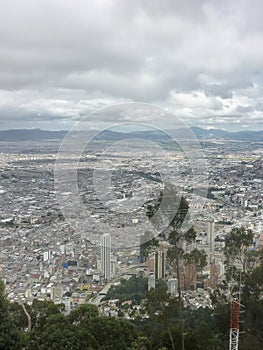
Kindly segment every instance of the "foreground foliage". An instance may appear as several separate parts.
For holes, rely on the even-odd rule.
[[[33,305],[25,305],[26,310],[30,314],[32,322],[30,333],[28,329],[28,319],[21,305],[17,303],[9,303],[5,296],[4,285],[0,281],[0,350],[22,349],[29,350],[37,349],[44,350],[61,349],[78,350],[82,349],[93,350],[101,350],[122,349],[134,350],[181,349],[181,321],[179,300],[168,296],[165,285],[163,285],[146,293],[145,308],[149,316],[148,318],[137,318],[131,321],[99,316],[97,307],[89,304],[84,304],[66,316],[63,313],[63,305],[56,305],[50,301],[42,301],[34,300]],[[224,298],[218,299],[214,298],[214,308],[193,310],[187,308],[183,309],[185,341],[185,350],[223,350],[228,349],[229,327],[229,304]],[[239,350],[261,350],[263,342],[263,302],[258,296],[249,292],[254,289],[254,284],[262,285],[262,275],[263,267],[259,266],[250,277],[251,288],[247,285],[248,290],[244,295],[245,312],[242,316],[242,329],[246,333],[240,335]],[[129,295],[131,290],[127,289]]]

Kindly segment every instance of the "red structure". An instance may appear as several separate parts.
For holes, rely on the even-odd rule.
[[[233,298],[231,302],[230,317],[230,333],[229,350],[238,350],[239,333],[240,317],[240,303],[239,299],[237,299]]]

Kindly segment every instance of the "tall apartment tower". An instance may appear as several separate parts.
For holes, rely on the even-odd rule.
[[[184,289],[189,290],[194,290],[196,289],[197,279],[197,274],[196,265],[192,264],[186,264],[184,267]]]
[[[215,223],[213,219],[208,222],[207,231],[207,243],[209,246],[209,251],[210,255],[209,260],[210,260],[209,262],[211,263],[213,259],[214,249],[215,230]]]
[[[104,277],[105,281],[109,281],[111,278],[111,238],[110,234],[103,234],[101,237],[101,267],[102,273]]]
[[[155,254],[154,266],[155,278],[157,279],[161,279],[165,278],[166,266],[165,262],[166,260],[166,252],[164,247],[161,243],[156,253]]]

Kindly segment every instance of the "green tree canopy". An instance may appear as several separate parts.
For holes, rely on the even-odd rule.
[[[252,230],[247,230],[243,227],[238,228],[236,227],[231,230],[229,234],[226,235],[225,240],[225,247],[224,252],[226,259],[226,265],[229,271],[232,266],[239,264],[242,266],[242,272],[246,272],[249,268],[251,262],[249,258],[251,255],[249,249],[252,248],[254,234],[253,234]]]
[[[24,344],[25,338],[20,330],[17,329],[14,320],[11,315],[10,310],[10,304],[6,297],[4,284],[0,279],[0,350],[11,350],[22,349]]]

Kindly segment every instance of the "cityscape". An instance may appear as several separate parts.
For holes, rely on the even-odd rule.
[[[144,236],[137,228],[146,219],[146,205],[139,206],[135,212],[127,213],[110,210],[102,204],[92,189],[92,173],[99,164],[109,170],[104,158],[95,155],[104,140],[95,141],[94,149],[85,154],[79,166],[79,190],[92,224],[94,220],[98,222],[95,226],[85,227],[86,232],[76,232],[65,219],[56,200],[53,176],[59,141],[44,140],[40,143],[34,141],[14,142],[1,142],[1,279],[5,282],[8,296],[11,301],[30,302],[35,298],[42,300],[49,300],[67,305],[67,312],[88,301],[98,303],[103,313],[106,305],[96,296],[108,289],[109,285],[119,283],[120,278],[141,274],[148,278],[148,288],[154,287],[156,280],[163,279],[167,284],[171,293],[176,295],[178,281],[167,260],[168,243],[160,238],[158,246],[146,256],[142,256],[140,246]],[[206,253],[206,264],[199,272],[196,266],[188,265],[182,266],[181,283],[185,302],[196,308],[210,306],[209,292],[225,279],[224,253],[225,237],[233,228],[242,226],[246,229],[251,229],[254,233],[252,249],[259,250],[263,244],[262,221],[262,142],[255,141],[210,139],[201,141],[207,161],[206,167],[207,175],[204,183],[198,183],[199,189],[206,188],[207,192],[203,208],[198,208],[198,218],[192,223],[197,235],[187,250],[195,248]],[[112,179],[116,204],[128,201],[139,194],[146,198],[145,202],[155,200],[162,190],[162,181],[158,169],[170,171],[168,161],[154,151],[151,158],[149,149],[139,153],[121,148],[120,154],[114,153],[115,161],[113,165],[109,154],[107,159],[111,164]],[[168,149],[167,154],[176,168],[174,179],[180,182],[180,192],[189,202],[196,206],[191,189],[193,185],[189,165],[180,153],[175,156],[174,150]],[[107,221],[109,232],[99,232],[105,228],[99,224]],[[114,308],[109,300],[107,310]]]
[[[262,1],[166,0],[125,1],[121,0],[38,0],[30,1],[9,0],[0,4],[0,314],[0,350],[263,350],[263,342],[263,47]]]

